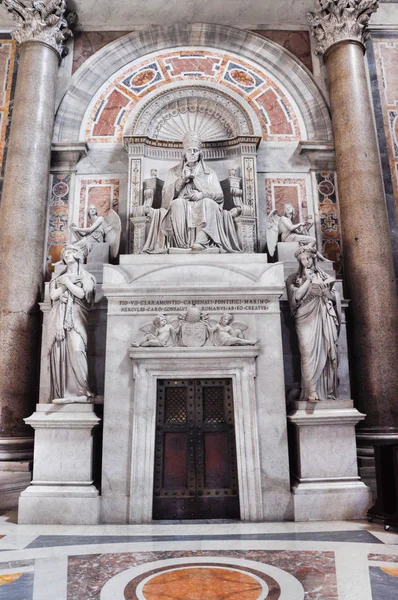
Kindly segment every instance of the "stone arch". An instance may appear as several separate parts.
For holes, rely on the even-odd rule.
[[[260,37],[250,32],[221,25],[209,24],[193,24],[164,27],[155,27],[144,31],[128,34],[108,45],[86,61],[73,77],[71,84],[61,103],[56,116],[54,136],[56,142],[79,141],[82,123],[93,99],[118,72],[135,60],[163,50],[172,50],[180,47],[187,48],[191,47],[224,51],[246,59],[266,71],[288,94],[294,101],[304,128],[300,138],[310,140],[332,140],[332,133],[329,112],[325,101],[312,76],[306,68],[285,49],[271,41]]]

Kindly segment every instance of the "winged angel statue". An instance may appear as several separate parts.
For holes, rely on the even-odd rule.
[[[274,255],[279,236],[280,234],[282,242],[298,242],[301,244],[310,244],[316,247],[316,238],[308,235],[308,231],[311,226],[311,222],[307,221],[296,224],[293,224],[295,213],[294,207],[290,204],[285,205],[284,215],[280,217],[276,209],[269,214],[267,224],[267,243],[268,251],[271,257]]]
[[[224,313],[221,317],[218,323],[213,320],[209,320],[207,326],[212,345],[217,346],[237,346],[256,345],[258,341],[250,340],[244,338],[243,332],[247,330],[248,326],[243,323],[234,320],[232,315],[229,313]]]
[[[174,319],[171,323],[167,323],[167,319],[164,314],[160,313],[154,318],[153,322],[149,322],[140,327],[140,331],[145,332],[145,340],[140,342],[132,342],[132,347],[168,347],[176,345],[178,334],[180,333],[181,325],[180,319]]]
[[[72,245],[82,250],[84,257],[87,257],[95,244],[105,242],[109,243],[111,257],[115,259],[118,254],[120,244],[121,230],[120,216],[111,208],[106,216],[99,216],[96,205],[90,205],[88,209],[88,215],[91,222],[91,227],[79,228],[72,223],[71,229],[79,240]]]

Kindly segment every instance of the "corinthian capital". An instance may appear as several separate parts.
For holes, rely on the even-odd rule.
[[[339,41],[348,40],[352,40],[364,44],[370,35],[368,28],[368,23],[371,16],[379,7],[379,0],[315,0],[315,12],[311,12],[307,14],[312,34],[318,42],[316,50],[317,54],[324,54],[328,48]]]
[[[31,41],[41,41],[53,47],[62,57],[64,49],[64,43],[72,34],[69,19],[65,17],[66,5],[66,0],[0,0],[12,17],[16,22],[17,26],[11,33],[13,39],[20,43]]]

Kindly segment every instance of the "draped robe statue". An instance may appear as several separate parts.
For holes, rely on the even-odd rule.
[[[82,267],[83,251],[73,246],[67,246],[63,251],[61,257],[66,266],[62,272],[50,282],[50,290],[51,306],[48,329],[49,333],[49,352],[51,387],[51,401],[56,404],[92,402],[94,394],[90,389],[88,377],[87,342],[88,314],[94,303],[96,279]]]
[[[340,295],[334,288],[335,280],[317,266],[317,249],[312,245],[301,246],[294,254],[299,262],[299,268],[297,272],[290,275],[286,281],[287,293],[290,307],[295,320],[301,360],[301,393],[300,400],[315,402],[319,400],[329,400],[337,398],[338,379],[337,375],[338,361],[338,342],[341,320],[341,306]]]
[[[162,196],[162,207],[157,210],[149,208],[148,212],[151,216],[151,224],[143,251],[148,253],[166,251],[168,246],[199,251],[217,247],[222,252],[242,252],[236,233],[233,217],[239,215],[240,209],[236,208],[229,211],[223,211],[223,193],[216,173],[204,163],[201,154],[201,142],[197,132],[191,131],[184,136],[183,144],[185,153],[180,163],[169,170],[164,184]]]

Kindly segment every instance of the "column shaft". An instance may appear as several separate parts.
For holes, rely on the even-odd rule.
[[[40,321],[37,303],[41,296],[43,273],[43,265],[51,144],[54,116],[56,83],[59,57],[55,49],[42,42],[31,41],[21,44],[19,64],[0,213],[0,438],[31,435],[31,431],[21,419],[30,415],[34,407],[37,391]]]
[[[350,298],[353,386],[357,408],[368,415],[365,424],[365,428],[398,428],[398,306],[391,246],[379,156],[364,61],[364,49],[362,44],[346,40],[331,46],[325,56],[330,88],[330,95],[335,144],[343,242],[346,296]]]

